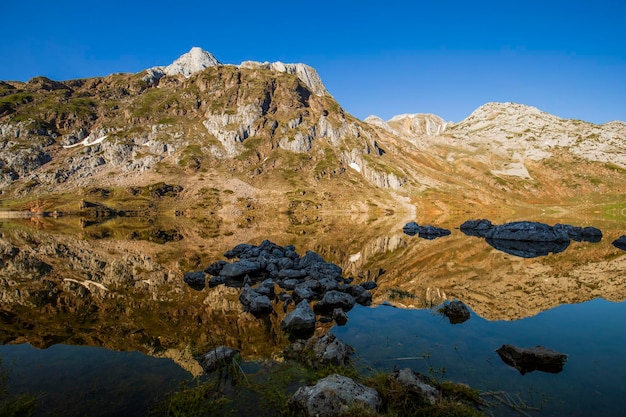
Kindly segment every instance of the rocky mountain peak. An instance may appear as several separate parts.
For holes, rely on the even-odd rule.
[[[366,118],[365,122],[382,128],[399,136],[410,138],[425,136],[437,136],[443,134],[448,123],[438,116],[433,114],[424,114],[418,113],[416,114],[406,114],[396,115],[387,121],[383,121],[380,117],[372,115]]]
[[[152,84],[156,83],[160,78],[166,75],[170,76],[183,75],[188,78],[193,74],[209,67],[223,65],[210,53],[198,47],[193,47],[189,52],[182,55],[171,64],[167,66],[159,66],[150,68],[146,70],[147,74],[144,80]],[[265,69],[277,72],[281,72],[296,75],[316,96],[324,96],[328,93],[321,79],[315,69],[303,63],[283,63],[279,61],[270,63],[270,62],[245,61],[235,67],[242,68],[254,68]]]
[[[157,67],[166,75],[174,75],[181,74],[189,78],[193,73],[204,70],[205,68],[213,66],[221,65],[219,61],[210,53],[198,47],[192,47],[190,51],[182,55],[171,64],[164,67]]]

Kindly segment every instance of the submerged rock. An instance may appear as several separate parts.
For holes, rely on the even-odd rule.
[[[336,374],[334,374],[320,380],[314,386],[303,387],[299,388],[294,395],[290,398],[288,403],[290,408],[296,415],[300,415],[312,417],[331,417],[343,415],[351,406],[358,404],[368,409],[372,412],[376,412],[382,403],[381,397],[375,389],[359,384],[347,377]]]
[[[350,357],[354,352],[354,348],[348,345],[339,339],[334,335],[329,333],[318,337],[313,337],[307,340],[300,339],[285,348],[284,353],[285,358],[299,361],[312,368],[318,368],[325,365],[345,366],[349,363]]]
[[[567,360],[567,355],[555,351],[542,346],[538,346],[529,348],[520,348],[510,345],[505,344],[496,351],[503,361],[507,364],[515,368],[523,375],[528,372],[537,370],[550,373],[558,373],[562,371],[564,365]]]
[[[199,360],[199,362],[205,372],[209,373],[224,367],[228,366],[233,360],[239,352],[239,350],[225,346],[220,346],[213,349],[203,355]]]

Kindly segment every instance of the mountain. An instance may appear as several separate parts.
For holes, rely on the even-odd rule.
[[[38,76],[26,82],[0,81],[0,188],[4,207],[15,209],[78,211],[76,200],[97,201],[118,210],[168,210],[180,213],[216,213],[224,219],[233,217],[232,213],[272,211],[323,210],[381,213],[396,211],[474,211],[483,214],[485,207],[570,203],[588,195],[601,196],[603,200],[620,199],[626,184],[625,123],[614,122],[599,126],[580,121],[561,119],[534,108],[514,103],[487,103],[456,125],[431,114],[404,114],[385,121],[372,115],[362,122],[345,111],[328,92],[316,71],[308,65],[245,61],[239,65],[221,64],[212,54],[195,47],[169,65],[150,68],[137,74],[117,74],[80,80],[57,81]],[[176,194],[175,201],[163,205],[160,196]]]

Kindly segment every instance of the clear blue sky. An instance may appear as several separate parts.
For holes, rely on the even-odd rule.
[[[196,45],[214,54],[223,63],[238,64],[244,60],[302,62],[315,67],[330,92],[347,111],[362,119],[373,113],[385,119],[401,113],[435,113],[449,121],[460,121],[482,104],[492,101],[511,101],[534,106],[558,116],[600,123],[618,119],[626,122],[626,0],[566,1],[505,0],[493,1],[390,1],[382,2],[327,0],[303,2],[293,1],[132,1],[9,0],[0,2],[0,80],[27,80],[40,74],[58,80],[105,75],[115,72],[136,72],[155,65],[166,65]]]

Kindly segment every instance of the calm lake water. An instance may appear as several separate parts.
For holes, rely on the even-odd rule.
[[[345,326],[324,326],[357,350],[356,363],[365,369],[384,370],[407,367],[432,376],[466,383],[483,391],[528,406],[526,414],[542,416],[622,415],[622,400],[626,395],[626,331],[622,322],[626,314],[626,253],[610,245],[613,240],[626,233],[624,217],[600,215],[596,218],[526,217],[522,219],[600,227],[605,236],[599,243],[573,242],[562,252],[534,258],[522,258],[497,250],[480,238],[467,236],[456,229],[464,220],[408,219],[453,230],[451,235],[430,241],[401,233],[406,219],[366,219],[340,216],[299,219],[278,216],[271,221],[229,227],[184,219],[119,219],[102,224],[87,225],[78,219],[17,220],[0,224],[0,300],[0,354],[11,391],[42,394],[36,415],[92,416],[145,415],[156,400],[202,372],[193,357],[221,343],[238,347],[246,360],[265,359],[281,351],[287,342],[279,330],[283,309],[274,317],[259,319],[241,311],[236,288],[219,287],[195,291],[182,282],[184,272],[201,269],[222,258],[225,251],[242,242],[259,243],[265,238],[281,245],[293,244],[301,255],[312,249],[343,268],[355,281],[376,280],[373,307],[354,307]],[[535,371],[522,375],[500,359],[495,350],[505,343],[523,347],[541,345],[569,355],[563,371],[557,374]],[[462,301],[473,310],[469,321],[452,325],[435,307],[454,298]],[[492,411],[495,415],[520,415],[503,404]]]

